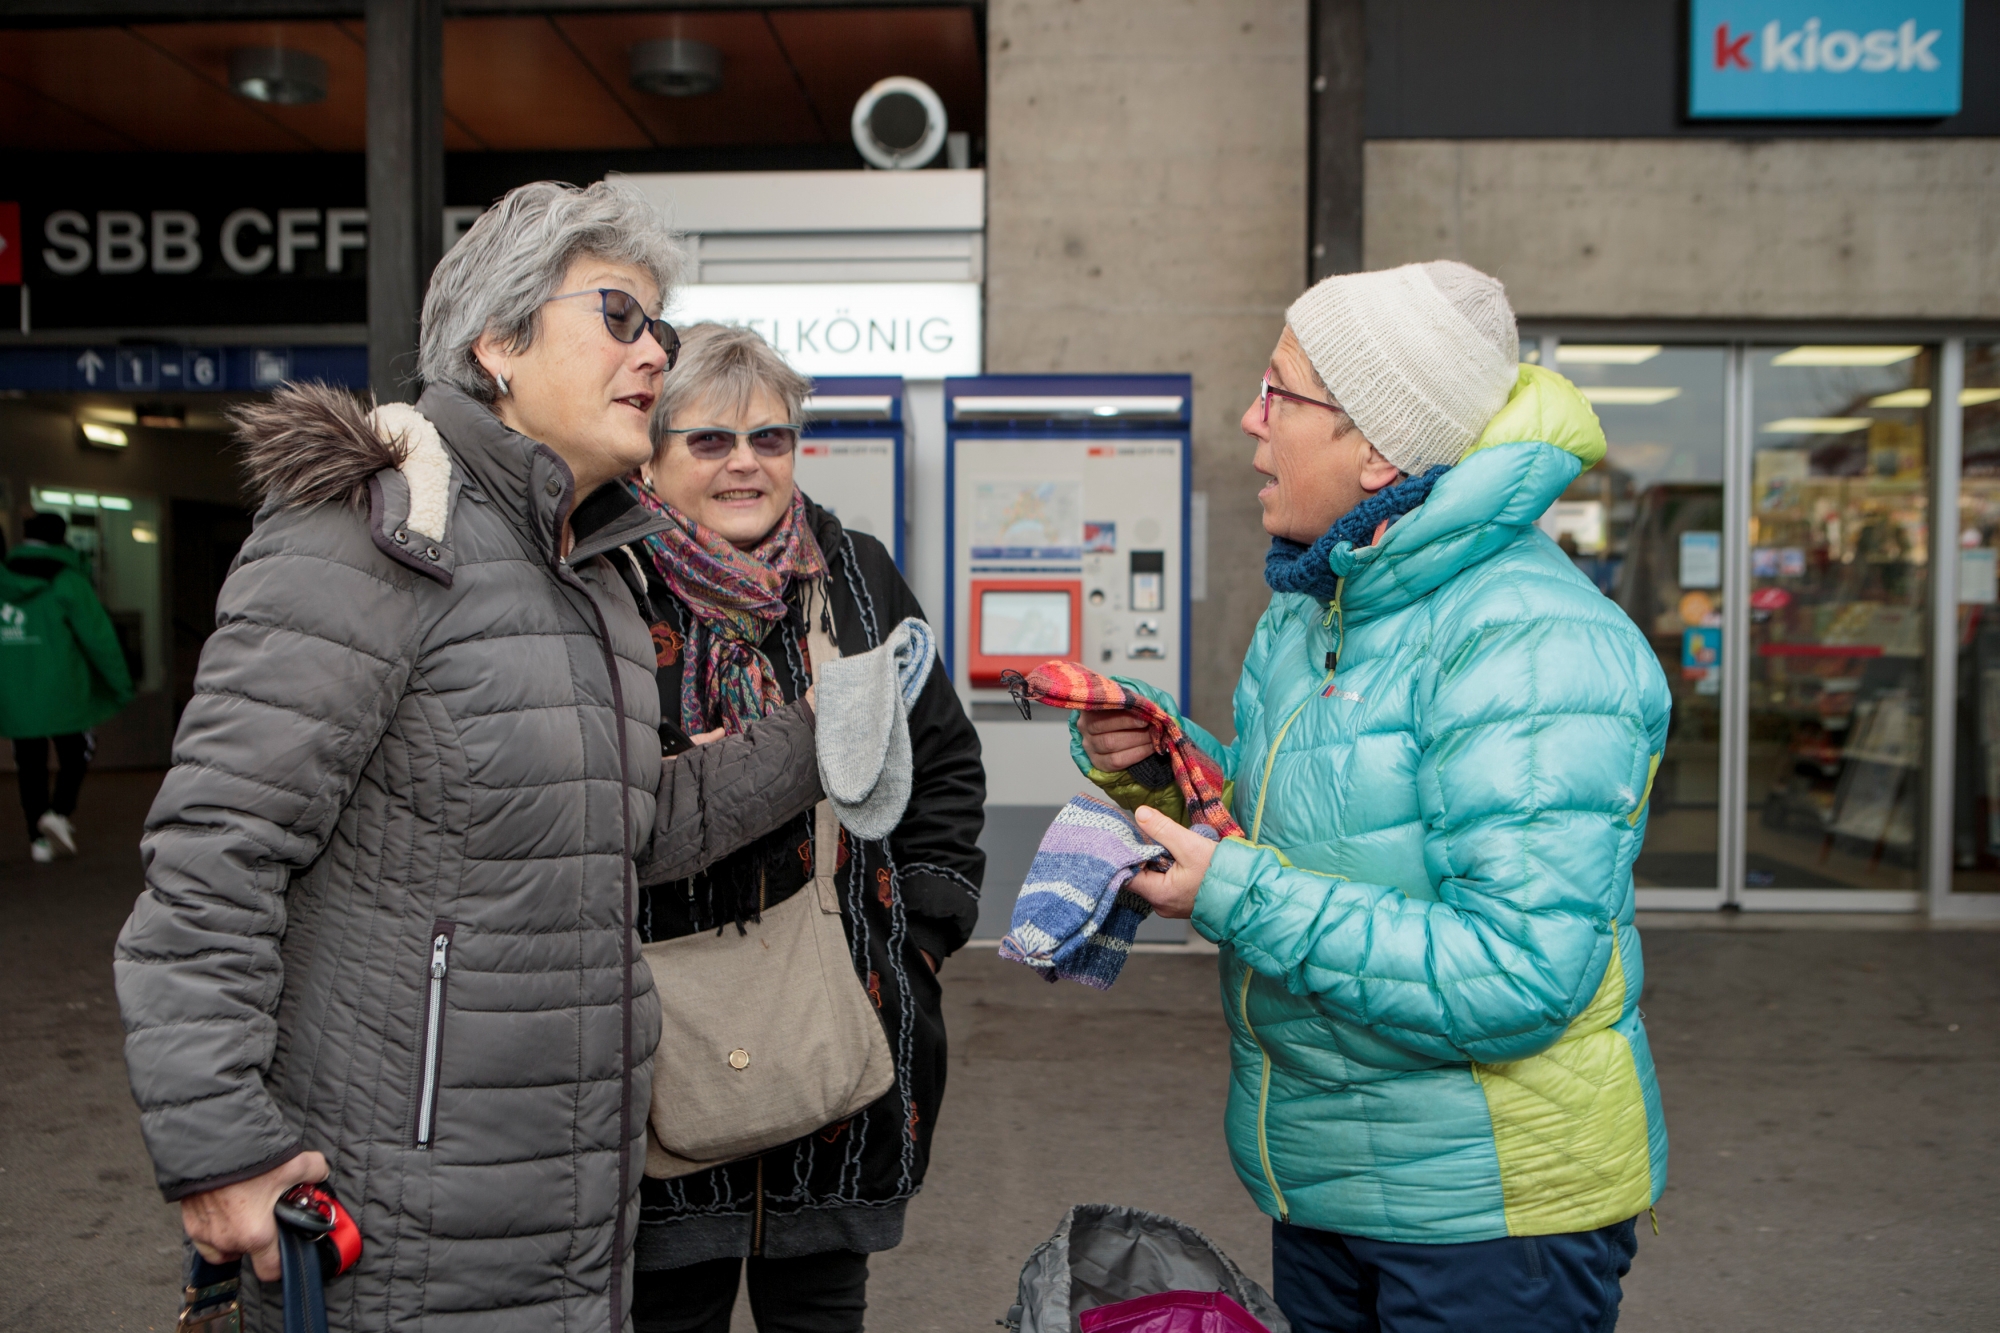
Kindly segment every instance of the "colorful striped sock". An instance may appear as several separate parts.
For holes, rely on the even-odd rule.
[[[1125,887],[1140,868],[1163,868],[1172,862],[1165,849],[1145,838],[1130,815],[1105,799],[1078,794],[1063,807],[1043,837],[1014,908],[1010,930],[1000,943],[1000,956],[1037,968],[1051,983],[1067,978],[1100,990],[1109,988],[1121,971],[1139,925],[1151,911],[1149,904]],[[1199,826],[1196,831],[1213,838],[1214,832]]]

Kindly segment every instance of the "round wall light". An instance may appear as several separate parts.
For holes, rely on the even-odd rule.
[[[856,102],[851,119],[852,140],[866,162],[881,169],[917,169],[933,161],[945,144],[948,126],[945,109],[936,92],[920,80],[905,76],[892,76],[876,83]]]
[[[324,60],[308,52],[282,47],[238,48],[228,54],[229,85],[236,94],[249,100],[282,105],[304,105],[320,102],[327,97],[327,68]]]
[[[690,39],[668,38],[638,44],[631,49],[629,80],[634,89],[656,95],[679,97],[699,96],[715,92],[722,87],[722,53],[714,46]]]

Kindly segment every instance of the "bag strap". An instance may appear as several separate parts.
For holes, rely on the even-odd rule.
[[[841,831],[830,801],[823,798],[815,808],[814,831],[814,872],[813,883],[821,912],[837,915],[840,909],[835,877]],[[804,603],[807,622],[807,648],[812,682],[818,684],[823,663],[838,659],[842,655],[826,629],[830,615],[825,582],[822,578],[806,584]]]

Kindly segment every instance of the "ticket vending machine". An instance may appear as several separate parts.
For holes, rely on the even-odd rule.
[[[818,377],[806,407],[807,421],[796,464],[796,483],[810,498],[833,513],[848,529],[872,534],[889,548],[899,568],[905,567],[904,466],[906,431],[904,415],[905,383],[900,377],[828,377]]]
[[[994,938],[1005,931],[1014,898],[1043,831],[1067,797],[1089,787],[1069,759],[1067,711],[1042,710],[1024,721],[1002,685],[1002,672],[1029,669],[1053,658],[1076,661],[1096,671],[1143,680],[1186,704],[1189,682],[1189,545],[1191,380],[1185,375],[998,375],[946,380],[946,590],[941,647],[946,665],[980,732],[988,781],[986,848],[990,859],[977,937]],[[1141,939],[1184,939],[1185,923],[1152,920]]]

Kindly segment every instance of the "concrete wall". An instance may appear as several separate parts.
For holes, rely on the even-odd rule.
[[[1459,258],[1503,278],[1517,312],[1524,317],[1593,317],[1887,319],[2000,317],[2000,139],[1904,140],[1377,140],[1366,145],[1366,258],[1369,269],[1440,257]]]
[[[1304,285],[1307,169],[1307,7],[1303,0],[993,0],[989,7],[987,368],[995,372],[1190,372],[1195,393],[1195,486],[1209,495],[1208,597],[1194,607],[1193,715],[1227,736],[1230,697],[1252,626],[1269,597],[1260,578],[1264,546],[1247,443],[1237,424],[1282,326],[1283,311]]]

